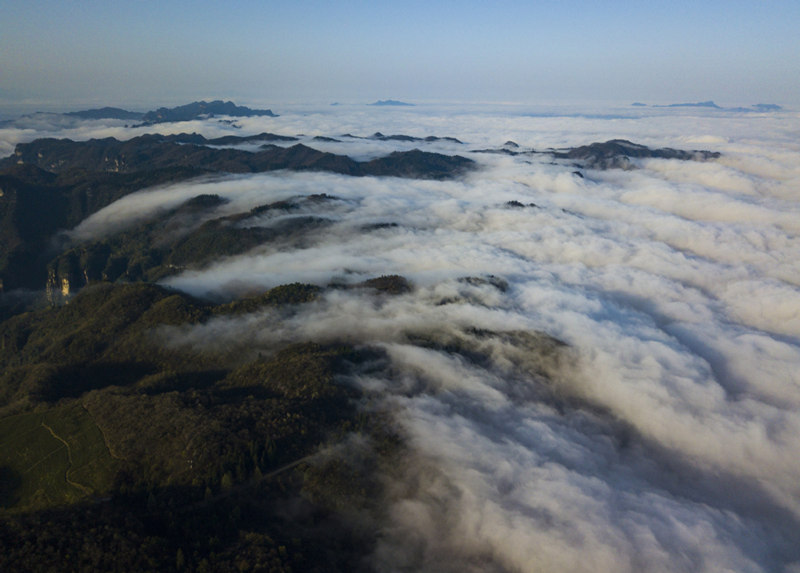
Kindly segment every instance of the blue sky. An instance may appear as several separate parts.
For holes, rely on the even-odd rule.
[[[712,99],[725,106],[766,102],[800,106],[800,1],[630,2],[626,1],[458,2],[323,2],[298,0],[287,2],[88,1],[0,0],[0,106],[60,107],[107,104],[144,108],[212,97],[247,102],[363,102],[377,99],[542,102],[610,101],[663,103]]]

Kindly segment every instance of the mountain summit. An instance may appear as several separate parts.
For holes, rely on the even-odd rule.
[[[394,100],[389,99],[387,100],[379,100],[375,102],[367,105],[376,106],[414,106],[415,104]]]
[[[142,118],[145,125],[168,122],[185,121],[217,115],[223,115],[237,117],[245,117],[260,116],[277,117],[270,109],[263,110],[253,109],[243,106],[237,106],[231,101],[214,100],[210,102],[198,101],[172,108],[163,107],[146,113]]]

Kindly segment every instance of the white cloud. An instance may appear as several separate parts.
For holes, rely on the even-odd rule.
[[[75,234],[91,238],[134,217],[145,217],[201,193],[217,193],[232,200],[216,214],[232,213],[292,196],[326,193],[342,199],[320,211],[334,222],[298,246],[269,246],[170,278],[166,283],[195,294],[225,297],[296,281],[325,285],[334,279],[353,283],[382,274],[403,274],[416,285],[413,293],[387,298],[356,291],[334,291],[289,315],[274,311],[161,332],[174,344],[231,349],[232,355],[273,348],[297,340],[365,342],[383,348],[393,361],[393,378],[365,374],[357,383],[384,394],[410,442],[408,465],[387,477],[387,512],[373,560],[379,570],[528,571],[780,571],[798,567],[800,506],[800,166],[797,115],[703,115],[701,111],[645,110],[622,119],[512,116],[504,113],[346,110],[241,120],[243,131],[335,136],[345,132],[453,136],[468,142],[430,148],[455,153],[513,141],[540,149],[621,137],[657,147],[708,147],[725,155],[707,164],[648,159],[638,171],[585,171],[581,180],[567,161],[552,165],[549,157],[472,155],[484,168],[461,181],[445,182],[278,173],[190,182],[131,195],[83,222]],[[556,362],[535,343],[509,332],[546,332],[570,344]],[[404,146],[360,141],[329,145],[328,149],[364,156]],[[484,360],[413,343],[420,336],[472,350]],[[457,279],[491,274],[508,281],[508,291]],[[396,222],[397,226],[363,233],[364,225]],[[216,133],[220,128],[198,124],[197,131]],[[533,207],[508,207],[511,199]]]

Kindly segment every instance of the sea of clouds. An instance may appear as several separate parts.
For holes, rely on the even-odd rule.
[[[800,571],[800,113],[725,113],[701,110],[615,110],[606,114],[535,114],[519,108],[471,109],[419,107],[398,109],[350,107],[284,113],[278,118],[238,118],[239,130],[211,120],[156,126],[165,132],[197,131],[207,136],[269,132],[297,136],[313,147],[362,159],[412,147],[471,157],[480,168],[457,181],[359,178],[320,173],[275,173],[203,179],[133,194],[95,214],[72,232],[77,240],[97,237],[208,192],[231,199],[206,217],[235,213],[278,200],[324,193],[336,198],[301,212],[328,219],[331,224],[298,242],[263,247],[166,280],[164,284],[218,301],[291,282],[354,283],[384,274],[400,274],[413,282],[413,292],[393,297],[369,296],[360,291],[334,289],[289,317],[269,311],[168,332],[173,344],[258,351],[301,340],[345,340],[382,348],[392,363],[392,377],[368,372],[352,382],[377,395],[392,410],[409,447],[405,463],[389,474],[372,564],[382,571]],[[585,171],[546,155],[509,156],[472,153],[513,139],[523,149],[561,148],[621,137],[650,146],[719,151],[723,157],[709,162],[639,159],[635,170]],[[312,142],[312,136],[369,135],[374,132],[456,137],[465,143],[400,143],[341,138],[339,142]],[[142,129],[88,122],[57,133],[74,138],[138,135]],[[31,130],[0,129],[1,152],[33,137]],[[478,361],[444,350],[453,341],[488,358]],[[286,224],[285,216],[272,215],[248,224]],[[444,343],[419,345],[420,337]]]

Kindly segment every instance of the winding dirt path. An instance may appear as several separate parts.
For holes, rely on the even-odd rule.
[[[56,434],[51,427],[42,420],[41,425],[48,430],[55,439],[63,443],[67,450],[69,466],[65,472],[65,479],[68,484],[81,490],[84,494],[89,495],[93,493],[92,489],[77,482],[72,481],[69,477],[69,473],[73,465],[73,461],[71,453],[71,449],[68,442]]]

